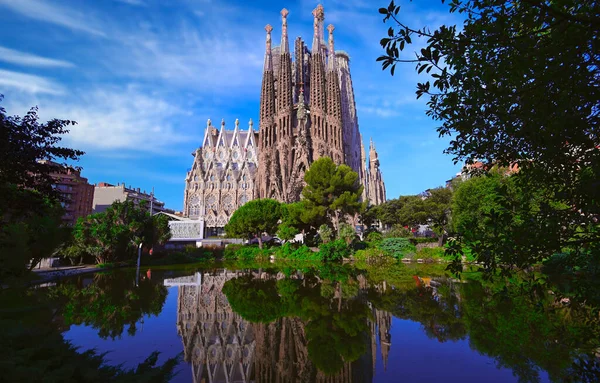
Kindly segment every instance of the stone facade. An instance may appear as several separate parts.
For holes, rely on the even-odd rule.
[[[371,144],[368,167],[359,129],[348,54],[334,49],[333,25],[328,25],[328,42],[324,37],[324,9],[320,4],[313,12],[314,17],[312,46],[310,51],[301,38],[297,38],[294,43],[293,61],[288,40],[287,9],[281,11],[282,23],[280,47],[272,47],[271,34],[273,27],[266,25],[266,50],[261,90],[258,134],[250,127],[249,132],[241,132],[236,125],[235,131],[225,130],[217,131],[209,123],[202,146],[195,154],[192,170],[188,172],[184,202],[184,213],[191,218],[205,219],[207,227],[223,227],[234,210],[246,201],[255,198],[271,198],[284,202],[299,201],[304,182],[304,175],[312,162],[323,156],[331,157],[337,164],[346,164],[359,174],[359,182],[366,187],[362,198],[375,205],[385,202],[385,188],[375,147]],[[237,158],[233,159],[233,153],[239,153]],[[232,143],[239,135],[238,142]]]
[[[240,206],[256,197],[254,180],[257,172],[257,149],[256,144],[257,134],[253,129],[252,120],[249,124],[249,129],[245,131],[240,129],[238,119],[233,130],[226,130],[224,120],[219,131],[208,120],[202,145],[194,154],[194,160],[191,170],[187,173],[184,201],[184,214],[191,219],[203,219],[207,228],[223,227],[228,221],[232,213]]]

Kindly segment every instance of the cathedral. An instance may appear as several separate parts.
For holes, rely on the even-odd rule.
[[[233,130],[225,128],[225,121],[218,130],[208,121],[201,146],[194,154],[194,162],[185,180],[184,214],[191,219],[204,219],[206,229],[222,228],[237,207],[254,198],[271,198],[287,203],[299,200],[304,183],[304,174],[312,162],[326,155],[339,164],[346,164],[358,173],[360,183],[364,186],[363,199],[375,206],[386,201],[386,193],[375,146],[371,139],[368,160],[359,128],[350,68],[350,58],[346,52],[334,49],[333,25],[327,26],[328,38],[325,42],[323,6],[319,5],[313,12],[314,17],[312,47],[308,48],[300,37],[294,41],[293,60],[287,33],[287,9],[281,11],[281,42],[279,46],[272,46],[271,34],[273,27],[266,25],[266,50],[260,98],[259,125],[256,132],[251,119],[247,130],[240,129],[237,119]]]

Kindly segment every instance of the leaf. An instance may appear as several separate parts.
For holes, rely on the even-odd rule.
[[[388,10],[385,8],[379,8],[379,13],[382,14],[388,14]]]

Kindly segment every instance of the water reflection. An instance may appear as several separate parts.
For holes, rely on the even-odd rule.
[[[444,274],[432,276],[400,268],[393,270],[362,270],[343,268],[335,270],[284,270],[213,270],[179,278],[165,279],[165,286],[177,286],[177,328],[183,344],[185,362],[190,363],[194,382],[374,382],[378,356],[386,369],[392,350],[391,334],[393,318],[420,323],[423,332],[431,339],[441,343],[467,341],[472,349],[492,358],[497,368],[509,368],[517,380],[522,382],[559,381],[598,381],[599,369],[597,353],[600,345],[598,319],[587,306],[558,304],[551,294],[528,291],[505,281],[483,282],[476,275],[458,280]],[[429,368],[424,361],[418,368]]]
[[[210,382],[280,382],[363,382],[372,381],[378,342],[385,361],[391,345],[390,333],[391,315],[369,305],[362,295],[358,296],[359,286],[352,290],[352,283],[329,285],[298,273],[287,278],[281,273],[251,272],[246,273],[222,270],[210,273],[199,272],[192,276],[164,280],[165,286],[178,286],[177,328],[183,343],[185,361],[191,364],[194,382],[200,382],[206,379]],[[235,312],[231,306],[236,306],[244,315]],[[228,292],[229,300],[223,291]]]

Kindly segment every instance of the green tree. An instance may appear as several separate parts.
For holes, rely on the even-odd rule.
[[[58,146],[62,135],[68,133],[67,127],[75,122],[55,119],[45,123],[40,123],[36,108],[32,108],[24,117],[6,115],[5,109],[0,106],[0,196],[0,271],[0,280],[21,276],[28,268],[34,268],[41,258],[50,256],[65,237],[64,229],[59,228],[62,222],[60,218],[63,212],[60,206],[60,195],[53,187],[54,181],[50,175],[51,172],[66,171],[66,167],[53,165],[39,160],[61,161],[78,160],[84,153],[80,151]],[[4,98],[0,94],[0,102]]]
[[[600,3],[592,0],[524,0],[520,1],[465,0],[448,2],[449,12],[464,15],[460,25],[442,25],[436,28],[416,28],[403,19],[400,7],[391,2],[388,7],[379,10],[392,25],[380,43],[385,49],[385,54],[377,59],[393,73],[397,63],[413,63],[418,73],[428,78],[417,84],[417,97],[427,97],[427,114],[441,123],[437,130],[441,136],[452,136],[448,152],[456,161],[495,163],[500,166],[520,168],[518,181],[522,190],[538,190],[549,195],[564,208],[542,203],[535,215],[529,215],[532,226],[546,228],[536,237],[520,237],[513,250],[535,260],[541,251],[547,256],[566,246],[578,253],[586,253],[600,241],[597,218],[600,208],[600,152],[598,148],[600,110],[598,106],[600,69],[597,46],[600,33]],[[497,214],[490,222],[490,230],[508,227],[504,222],[510,219]],[[409,45],[422,42],[426,45],[414,57]],[[548,243],[543,249],[534,242]],[[410,52],[408,57],[401,56],[406,49]]]
[[[306,208],[306,215],[310,217],[314,227],[318,227],[323,224],[331,222],[335,230],[338,231],[340,222],[346,217],[360,212],[363,207],[360,198],[363,188],[358,182],[358,174],[345,164],[337,166],[330,157],[322,157],[313,163],[306,173],[304,178],[306,183],[302,193],[304,199],[303,203]]]
[[[263,248],[262,237],[263,234],[273,235],[277,232],[279,222],[282,216],[280,203],[272,199],[257,199],[248,202],[236,210],[225,227],[225,231],[228,236],[236,237],[237,236],[247,238],[256,236],[259,244],[259,248]]]
[[[151,216],[146,207],[144,200],[138,207],[131,201],[120,202],[116,200],[106,211],[78,219],[73,231],[76,242],[84,246],[87,253],[95,257],[98,263],[105,263],[124,259],[134,254],[133,250],[142,244],[147,248],[151,248],[156,244],[165,243],[170,237],[170,233],[167,218],[161,215],[157,216]]]
[[[427,223],[438,236],[440,247],[443,243],[443,238],[449,228],[451,216],[452,191],[449,188],[439,187],[431,190],[430,189],[427,197],[423,202],[424,207],[427,217]]]

